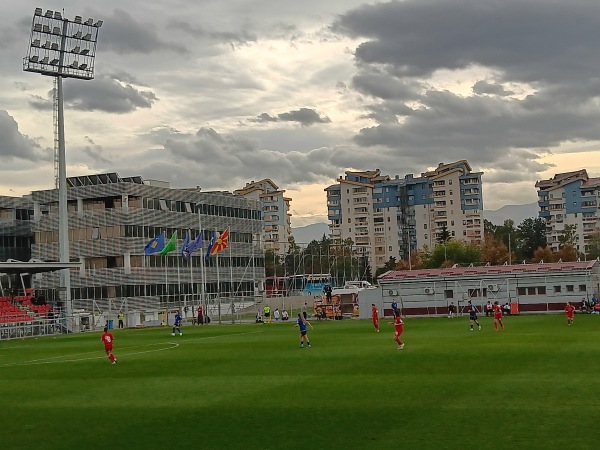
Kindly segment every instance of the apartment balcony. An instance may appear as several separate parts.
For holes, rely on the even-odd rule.
[[[364,237],[356,237],[355,245],[368,245],[370,242],[370,240],[368,236]]]
[[[585,201],[587,202],[582,202],[581,205],[582,208],[594,208],[598,205],[597,204],[595,201],[591,202]]]
[[[327,201],[327,205],[328,207],[331,206],[339,206],[340,202],[336,200],[334,201]]]

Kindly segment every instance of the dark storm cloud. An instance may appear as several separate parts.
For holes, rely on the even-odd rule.
[[[120,114],[128,113],[141,108],[150,108],[158,99],[152,91],[140,90],[129,84],[123,84],[107,76],[101,76],[92,81],[71,80],[64,88],[64,97],[65,107],[72,109],[86,111],[101,111]],[[38,96],[31,96],[30,105],[38,110],[47,110],[52,109],[52,91],[50,91],[46,100]]]
[[[331,119],[326,116],[321,116],[314,109],[304,108],[300,108],[300,109],[284,113],[277,114],[277,116],[273,116],[267,113],[263,113],[255,118],[249,119],[249,121],[261,123],[276,122],[280,121],[285,122],[294,122],[298,123],[304,127],[307,127],[319,123],[331,123]]]
[[[486,94],[502,96],[507,96],[514,95],[513,91],[506,90],[502,85],[493,83],[483,80],[479,80],[474,84],[472,89],[475,94]]]
[[[127,54],[136,53],[149,54],[161,51],[167,51],[179,53],[186,53],[187,49],[183,45],[169,42],[160,38],[161,31],[158,25],[162,19],[156,18],[156,23],[150,23],[139,21],[122,9],[115,9],[112,16],[102,17],[104,24],[101,30],[101,43],[103,50],[108,49],[120,54]]]
[[[192,135],[179,134],[166,140],[161,149],[154,151],[152,158],[170,162],[157,164],[151,163],[135,170],[142,171],[144,177],[167,179],[180,186],[202,185],[203,189],[227,189],[232,190],[243,186],[248,179],[272,178],[276,173],[278,182],[288,186],[302,183],[329,180],[339,175],[339,168],[329,162],[330,156],[335,153],[327,149],[316,149],[305,153],[296,151],[286,153],[260,148],[258,141],[234,135],[222,134],[211,128],[202,128]],[[184,164],[186,170],[181,171]]]
[[[521,181],[535,178],[538,172],[548,170],[550,166],[539,161],[549,150],[564,143],[599,140],[600,100],[600,49],[596,44],[600,37],[600,3],[585,0],[563,3],[538,0],[455,0],[409,0],[362,6],[343,15],[333,24],[332,30],[363,41],[355,50],[356,73],[350,86],[364,96],[364,117],[373,120],[375,125],[362,129],[353,139],[358,145],[376,150],[378,160],[391,163],[390,167],[398,167],[391,155],[402,158],[408,167],[419,163],[431,165],[432,157],[447,161],[467,158],[474,167],[490,168],[490,175],[485,181]],[[492,74],[471,83],[473,95],[466,96],[451,92],[435,84],[440,71],[470,70],[478,74],[473,68],[482,68]]]
[[[559,82],[565,78],[581,79],[597,74],[600,63],[600,48],[596,44],[600,39],[600,2],[588,0],[576,0],[566,3],[541,0],[452,0],[410,0],[405,1],[362,6],[341,16],[332,29],[354,38],[364,37],[368,40],[359,45],[355,53],[358,62],[368,64],[391,64],[404,76],[427,76],[439,69],[462,69],[475,64],[501,69],[510,80]]]
[[[8,114],[6,110],[0,110],[0,142],[0,158],[5,161],[16,159],[20,159],[32,161],[36,161],[40,159],[49,160],[49,149],[44,149],[34,140],[27,136],[20,133],[18,124],[13,117]]]

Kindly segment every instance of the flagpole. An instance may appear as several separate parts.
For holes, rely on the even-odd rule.
[[[178,297],[179,310],[181,310],[181,288],[180,269],[180,265],[179,256],[176,258],[177,262],[177,271],[178,291]],[[186,305],[184,298],[184,309]]]
[[[193,301],[194,299],[194,292],[193,271],[193,258],[191,252],[189,256],[190,276],[190,291],[192,307],[192,317],[194,317]],[[187,230],[190,234],[190,241],[191,239],[191,230]]]
[[[165,296],[166,300],[165,305],[166,308],[165,313],[165,326],[168,326],[168,314],[169,306],[168,308],[169,299],[168,278],[168,261],[167,263],[168,254],[165,254],[165,259],[161,261],[163,261],[165,269]],[[165,246],[168,245],[167,242],[167,234],[165,230]]]
[[[208,315],[207,307],[206,303],[205,294],[205,281],[206,279],[204,263],[204,246],[202,246],[200,261],[201,284],[200,287],[200,303],[203,307],[203,311],[204,315]],[[200,208],[198,208],[198,221],[199,231],[202,235],[202,243],[203,245],[204,238],[201,221]]]
[[[231,243],[228,243],[229,248],[230,266],[230,286],[231,306],[232,320],[232,324],[236,323],[235,322],[234,311],[234,292],[233,271],[233,267],[232,252]],[[230,228],[228,227],[227,226],[228,234],[229,235]],[[228,240],[229,242],[229,237]]]
[[[216,253],[217,276],[217,290],[218,310],[218,319],[220,325],[221,323],[221,296],[220,285],[219,264],[219,253]]]

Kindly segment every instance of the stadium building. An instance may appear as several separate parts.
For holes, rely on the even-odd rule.
[[[563,311],[567,300],[579,307],[584,299],[589,302],[594,296],[598,298],[600,290],[600,261],[595,261],[558,263],[509,265],[459,268],[426,269],[395,271],[390,271],[378,277],[379,288],[368,292],[362,301],[376,303],[386,315],[392,315],[391,304],[394,299],[401,305],[404,315],[429,316],[444,315],[448,314],[448,307],[452,302],[461,313],[469,300],[483,313],[483,306],[489,301],[512,305],[515,312],[542,312]],[[368,305],[360,303],[361,316],[368,313]]]
[[[116,172],[68,178],[68,209],[70,252],[71,261],[80,262],[80,270],[71,270],[71,296],[74,308],[106,315],[121,310],[127,313],[129,326],[145,322],[144,312],[199,304],[203,293],[208,301],[217,298],[252,298],[264,282],[264,252],[261,238],[262,226],[261,203],[225,192],[203,192],[199,189],[172,189],[167,182],[144,180],[140,177],[120,177]],[[58,230],[58,189],[31,192],[33,214],[31,224],[34,242],[31,246],[31,258],[43,261],[59,261]],[[33,287],[52,301],[60,302],[55,288],[59,285],[59,273],[41,273],[33,277]],[[164,232],[166,241],[175,233],[177,237],[177,249],[162,257],[158,252],[147,256],[144,250],[149,241]],[[229,248],[203,261],[211,237],[229,227]],[[204,248],[191,254],[190,263],[183,259],[180,250],[189,229],[193,240],[202,230]]]

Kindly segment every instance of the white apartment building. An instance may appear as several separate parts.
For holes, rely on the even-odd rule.
[[[292,199],[284,196],[285,190],[280,190],[276,184],[270,179],[264,179],[257,182],[253,181],[246,184],[244,188],[234,191],[234,195],[239,195],[243,197],[261,202],[264,222],[264,245],[265,249],[271,249],[277,254],[284,257],[290,249],[289,240],[292,235],[291,222],[290,203]]]
[[[411,253],[426,246],[433,247],[446,229],[452,239],[473,243],[481,243],[483,235],[481,172],[473,172],[467,161],[462,160],[449,164],[440,164],[436,169],[422,173],[419,178],[409,174],[403,178],[381,175],[380,170],[356,172],[352,171],[345,172],[345,177],[338,177],[338,183],[326,188],[330,237],[334,242],[350,239],[354,242],[356,254],[367,255],[373,270],[382,267],[392,256],[397,260],[408,259]]]
[[[566,225],[575,225],[575,239],[574,246],[579,252],[586,253],[589,249],[589,242],[592,235],[600,231],[600,178],[590,178],[584,168],[577,171],[555,174],[551,179],[535,182],[538,193],[539,217],[546,220],[546,235],[548,245],[553,252],[558,251],[560,243],[559,238],[564,232]]]

